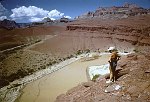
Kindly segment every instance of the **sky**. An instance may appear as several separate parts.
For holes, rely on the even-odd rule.
[[[47,17],[51,18],[53,20],[58,19],[62,17],[64,17],[72,19],[89,11],[93,11],[97,9],[99,7],[103,7],[118,6],[122,6],[125,2],[137,4],[138,5],[145,8],[150,8],[150,0],[0,0],[0,20],[7,19],[14,20],[19,23],[33,22],[40,21],[44,18]]]

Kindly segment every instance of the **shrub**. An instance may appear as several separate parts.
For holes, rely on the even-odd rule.
[[[88,49],[85,50],[86,53],[90,53],[90,50]]]
[[[9,81],[4,79],[0,79],[0,88],[2,88],[4,86],[9,85]],[[1,100],[0,102],[2,102]]]
[[[21,70],[19,69],[16,74],[20,77],[22,78],[27,75],[28,75],[28,72],[24,70]]]
[[[43,40],[36,40],[35,43],[38,43],[39,42]]]
[[[72,55],[70,55],[70,58],[75,57]]]
[[[46,64],[48,65],[46,66],[51,66],[52,64],[52,62],[50,62]]]
[[[53,64],[56,64],[57,62],[55,60],[51,63]]]
[[[118,50],[117,49],[113,49],[112,52],[118,52]]]
[[[59,57],[59,61],[62,61],[61,57],[60,59]]]
[[[11,75],[6,77],[6,79],[10,82],[14,81],[16,79],[22,78],[27,75],[28,75],[28,72],[24,70],[19,69],[16,73],[12,73]]]
[[[136,49],[132,50],[136,53],[140,52]]]
[[[96,81],[96,79],[101,75],[97,74],[93,76],[92,81]]]
[[[30,69],[28,68],[27,70],[29,74],[32,74],[34,71],[34,69]]]
[[[67,60],[65,59],[67,58],[63,58],[63,61]]]
[[[76,54],[77,55],[83,54],[82,53],[82,51],[80,50],[78,50]]]

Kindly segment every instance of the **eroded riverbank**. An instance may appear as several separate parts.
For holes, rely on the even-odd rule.
[[[20,89],[22,89],[26,84],[31,82],[42,77],[47,75],[48,74],[52,73],[62,68],[67,65],[68,65],[73,62],[79,59],[80,59],[81,56],[77,56],[79,57],[74,57],[70,59],[63,61],[58,64],[56,64],[47,68],[34,73],[33,74],[20,79],[14,81],[10,83],[11,84],[0,89],[0,101],[5,102],[14,102],[16,99],[20,94]]]
[[[38,102],[43,101],[47,102],[51,101],[53,102],[58,95],[64,93],[68,90],[74,87],[83,82],[86,82],[87,80],[87,75],[86,71],[87,67],[95,65],[102,65],[108,63],[109,53],[101,53],[99,58],[94,60],[86,61],[82,61],[82,57],[83,58],[88,55],[87,54],[83,54],[77,57],[74,57],[70,59],[64,61],[60,63],[43,70],[42,70],[24,78],[17,80],[13,82],[8,86],[5,87],[0,90],[1,96],[1,100],[3,101],[10,102],[14,102],[15,100],[21,102],[34,102],[34,101]],[[18,98],[17,100],[15,99]]]
[[[87,61],[83,62],[80,60],[77,61],[66,66],[62,69],[61,69],[54,73],[48,75],[42,78],[28,84],[25,87],[22,91],[23,94],[19,97],[17,101],[22,102],[40,102],[42,101],[47,102],[51,102],[55,101],[56,97],[60,94],[67,92],[67,90],[68,90],[74,87],[83,82],[85,82],[87,81],[86,68],[89,66],[95,65],[99,65],[106,64],[108,59],[109,55],[102,55],[101,57],[95,60]]]

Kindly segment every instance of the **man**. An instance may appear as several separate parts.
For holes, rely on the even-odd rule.
[[[110,80],[105,82],[108,83],[115,82],[116,80],[116,71],[115,73],[116,69],[116,68],[118,60],[120,60],[120,56],[116,53],[118,52],[112,52],[111,56],[108,62],[109,62],[110,66],[109,65],[110,75]]]

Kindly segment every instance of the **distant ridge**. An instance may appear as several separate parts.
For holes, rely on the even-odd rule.
[[[19,28],[20,26],[14,21],[5,19],[2,21],[0,21],[0,28],[9,29]]]
[[[90,12],[92,11],[90,11],[80,16],[76,17],[76,19],[80,19],[93,18],[98,17],[96,18],[107,19],[117,19],[126,18],[130,16],[143,15],[150,14],[150,9],[146,9],[139,6],[135,4],[126,3],[125,2],[123,6],[120,6],[116,7],[118,6],[106,7],[100,7],[94,11]]]

